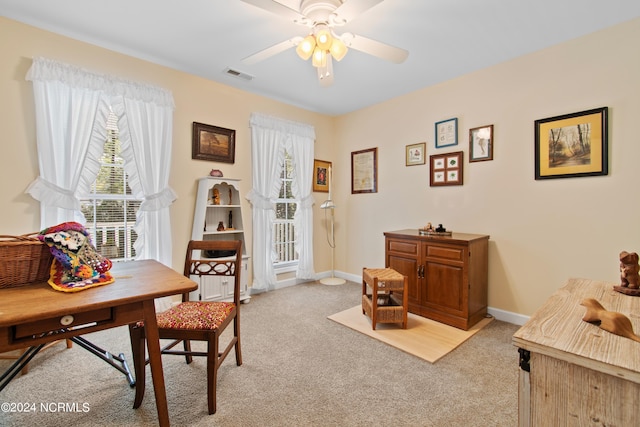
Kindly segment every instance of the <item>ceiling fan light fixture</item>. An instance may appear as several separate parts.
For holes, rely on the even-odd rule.
[[[330,52],[332,57],[338,61],[342,60],[346,54],[348,50],[347,46],[339,39],[338,38],[334,38],[330,48]]]
[[[312,65],[317,68],[324,67],[326,66],[327,58],[327,52],[318,47],[316,47],[313,53],[312,61]]]
[[[328,29],[320,29],[316,34],[316,43],[319,48],[326,51],[330,49],[333,41],[333,37]]]
[[[317,68],[318,78],[323,85],[326,86],[330,85],[333,81],[333,69],[331,55],[326,55],[326,59],[323,65]]]
[[[316,46],[316,42],[313,35],[309,35],[303,39],[297,46],[296,51],[299,57],[305,61],[309,59],[313,53]]]

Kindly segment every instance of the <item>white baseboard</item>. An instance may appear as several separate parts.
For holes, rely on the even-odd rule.
[[[297,285],[303,283],[309,282],[315,280],[309,279],[304,279],[291,278],[278,281],[277,282],[271,290],[275,290],[285,288],[291,286]],[[265,289],[259,289],[249,288],[250,295],[254,295],[262,293],[266,291]]]
[[[522,326],[529,320],[529,316],[522,315],[517,313],[509,312],[504,310],[496,309],[488,306],[488,314],[492,315],[495,319],[509,323]]]

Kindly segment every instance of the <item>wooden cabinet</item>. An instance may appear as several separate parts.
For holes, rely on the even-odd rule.
[[[385,233],[385,266],[393,269],[408,277],[408,296],[409,312],[466,330],[485,317],[487,312],[488,258],[488,244],[489,236],[476,234],[454,233],[450,236],[423,236],[416,230],[410,229]]]
[[[244,235],[243,222],[240,194],[237,179],[205,177],[199,180],[198,185],[191,240],[242,240],[243,248],[241,279],[241,300],[245,302],[250,299],[248,284],[248,267],[249,257]],[[216,301],[230,301],[233,297],[233,281],[223,276],[216,276],[202,277],[200,282],[194,275],[193,279],[199,282],[199,288],[190,294],[191,300]],[[224,254],[211,254],[212,257],[224,257]]]
[[[640,426],[640,407],[637,400],[640,395],[640,359],[638,355],[639,343],[628,338],[616,335],[582,320],[587,310],[580,303],[587,298],[595,298],[608,311],[621,313],[629,319],[636,334],[640,331],[640,299],[615,292],[611,283],[581,279],[569,279],[566,284],[550,297],[513,336],[513,343],[519,348],[520,362],[518,407],[520,426]]]

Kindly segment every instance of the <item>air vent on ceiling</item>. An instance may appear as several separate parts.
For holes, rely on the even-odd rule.
[[[248,74],[244,73],[240,71],[229,68],[226,68],[224,72],[229,75],[234,77],[248,81],[252,81],[254,77]]]

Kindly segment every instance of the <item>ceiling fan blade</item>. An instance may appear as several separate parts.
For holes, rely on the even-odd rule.
[[[386,44],[362,36],[346,33],[341,36],[344,43],[349,47],[368,54],[397,64],[404,62],[407,58],[409,53],[407,50],[399,48]]]
[[[240,0],[246,3],[267,11],[278,15],[288,19],[295,20],[299,20],[305,17],[299,13],[301,12],[292,9],[282,4],[272,0]]]
[[[335,20],[339,23],[343,24],[350,21],[371,8],[376,5],[382,2],[384,0],[347,0],[333,12],[337,17]]]
[[[242,58],[242,62],[247,65],[252,65],[257,63],[270,57],[278,54],[288,49],[297,45],[302,37],[295,37],[284,41],[265,49],[258,52],[243,59]]]

